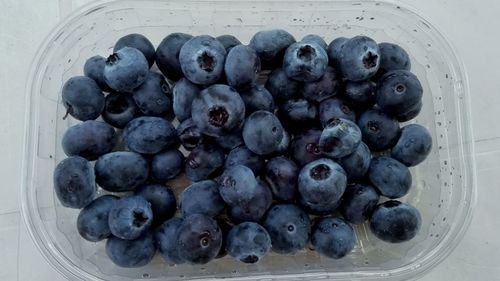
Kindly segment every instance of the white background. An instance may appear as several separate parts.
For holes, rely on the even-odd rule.
[[[476,151],[478,186],[478,201],[471,227],[458,247],[446,260],[421,279],[424,280],[500,280],[500,97],[500,0],[441,0],[437,1],[425,0],[398,0],[416,9],[424,17],[445,33],[456,47],[466,66],[470,79],[472,118]],[[43,281],[65,280],[44,259],[37,250],[28,234],[20,213],[19,197],[22,150],[22,137],[24,125],[25,86],[28,71],[32,58],[40,43],[50,30],[66,13],[91,0],[0,0],[0,206],[0,280]]]

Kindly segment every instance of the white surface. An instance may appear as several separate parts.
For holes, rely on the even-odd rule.
[[[453,253],[442,263],[421,279],[424,280],[500,280],[500,221],[497,216],[500,212],[499,196],[500,174],[500,124],[497,113],[500,108],[500,95],[499,91],[500,63],[498,31],[500,24],[500,0],[469,1],[465,0],[441,0],[437,1],[399,0],[413,7],[438,28],[443,31],[456,47],[465,64],[469,75],[472,100],[472,112],[476,151],[478,186],[478,200],[473,222],[464,239]],[[31,60],[41,41],[62,16],[90,0],[0,0],[0,169],[0,177],[3,183],[0,188],[0,281],[21,280],[53,281],[64,280],[44,259],[34,245],[24,225],[20,212],[19,194],[20,184],[25,84]]]

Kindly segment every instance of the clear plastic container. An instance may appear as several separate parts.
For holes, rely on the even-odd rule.
[[[27,90],[28,97],[26,143],[22,197],[24,217],[34,240],[43,254],[55,268],[71,280],[131,280],[138,279],[163,280],[217,278],[221,277],[250,280],[291,279],[311,280],[323,278],[342,279],[375,279],[406,280],[418,277],[444,259],[458,244],[469,224],[476,197],[475,178],[467,79],[462,65],[444,36],[418,14],[391,2],[371,1],[159,1],[130,1],[98,2],[82,8],[63,21],[48,37],[35,59]],[[280,256],[273,253],[256,265],[241,264],[227,257],[202,266],[168,266],[157,256],[149,266],[137,269],[126,269],[115,266],[106,256],[103,243],[91,243],[79,238],[75,224],[78,211],[62,207],[53,193],[52,173],[55,165],[65,157],[60,145],[63,132],[77,122],[71,118],[62,120],[65,110],[61,103],[60,93],[64,81],[75,75],[81,75],[85,60],[94,54],[106,55],[111,53],[114,42],[127,33],[138,32],[148,36],[156,46],[170,32],[217,35],[234,34],[246,44],[256,31],[272,28],[285,28],[300,39],[304,34],[313,33],[324,36],[327,42],[339,36],[369,35],[379,42],[385,41],[398,43],[408,51],[412,60],[412,70],[420,79],[424,88],[424,110],[414,122],[425,125],[433,135],[433,151],[425,162],[412,170],[414,179],[411,191],[403,200],[415,205],[421,212],[424,221],[420,233],[411,241],[400,244],[389,244],[376,239],[364,225],[356,228],[358,243],[353,253],[340,260],[330,260],[310,251],[304,251],[294,256]]]

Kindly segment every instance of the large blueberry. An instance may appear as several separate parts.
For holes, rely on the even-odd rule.
[[[109,227],[112,234],[120,239],[133,240],[148,232],[153,220],[153,215],[151,205],[147,200],[140,196],[131,196],[129,197],[124,197],[117,200],[109,212],[108,219]]]
[[[346,41],[340,51],[339,64],[342,74],[347,80],[354,81],[360,81],[365,80],[376,74],[380,65],[380,51],[376,42],[371,38],[364,36],[356,36]]]
[[[175,149],[171,149],[159,153],[153,156],[151,160],[151,176],[155,181],[160,182],[165,182],[173,178],[174,178],[182,172],[184,167],[184,161],[185,159],[183,155],[179,150]]]
[[[156,50],[156,63],[161,72],[169,79],[173,80],[177,80],[184,76],[180,65],[179,58],[180,51],[182,46],[189,40],[194,37],[190,35],[183,33],[172,33],[165,37],[158,46]]]
[[[128,123],[123,132],[123,140],[127,147],[132,151],[144,154],[155,154],[176,144],[177,140],[177,134],[176,130],[170,122],[159,117],[153,117],[145,116],[134,119]]]
[[[179,60],[182,71],[187,79],[196,84],[207,85],[212,84],[218,81],[223,73],[226,54],[226,51],[224,47],[219,41],[212,37],[207,35],[201,35],[192,38],[183,45],[179,54]]]
[[[234,258],[239,261],[246,263],[256,263],[264,257],[271,248],[271,239],[265,228],[256,223],[250,222],[244,222],[233,227],[228,234],[226,245],[227,252]]]
[[[432,148],[432,138],[428,130],[424,127],[418,124],[411,124],[402,128],[400,137],[398,141],[392,150],[391,155],[393,158],[408,166],[414,166],[422,162],[429,154]]]
[[[245,166],[241,165],[236,165],[224,171],[223,175],[218,179],[219,187],[219,191],[221,196],[226,203],[230,206],[235,206],[251,201],[255,196],[258,191],[258,183],[256,179],[254,174],[251,169]]]
[[[106,154],[102,156],[96,161],[94,169],[95,169],[96,182],[104,189],[109,191],[116,192],[132,191],[147,181],[149,170],[149,165],[145,158],[137,153],[126,151],[118,151]]]
[[[185,172],[186,176],[190,181],[195,182],[205,180],[214,175],[224,164],[224,152],[218,145],[206,143],[207,144],[202,144],[193,149],[186,159],[185,164]]]
[[[109,152],[113,149],[117,141],[116,131],[109,125],[103,122],[89,120],[73,126],[67,129],[62,138],[62,146],[66,155],[71,156],[80,156],[89,160],[95,160],[100,156]]]
[[[166,82],[164,77],[160,74],[150,71],[144,83],[133,91],[133,97],[135,102],[142,113],[147,116],[163,116],[171,110],[172,106],[171,94],[169,85]]]
[[[311,162],[302,168],[299,174],[298,181],[298,189],[302,204],[307,207],[307,209],[315,213],[321,214],[333,212],[337,206],[345,190],[347,181],[345,172],[340,165],[329,159],[323,158]]]
[[[325,73],[328,65],[328,56],[324,48],[312,42],[298,42],[289,46],[285,52],[284,59],[283,68],[288,77],[297,81],[308,82],[319,80]]]
[[[365,222],[371,215],[373,211],[379,200],[379,195],[374,187],[370,185],[358,184],[347,187],[342,198],[342,202],[339,208],[344,218],[349,222],[355,224],[361,224]]]
[[[254,86],[261,68],[260,60],[255,50],[245,45],[239,45],[234,47],[233,47],[227,55],[224,67],[225,75],[229,86],[239,89],[248,89]]]
[[[410,70],[411,66],[411,62],[408,53],[400,46],[396,44],[392,43],[383,42],[378,44],[379,45],[380,53],[381,57],[380,62],[379,74],[383,75],[387,72],[394,70]]]
[[[291,204],[280,204],[272,207],[268,212],[263,222],[263,224],[270,236],[273,251],[282,254],[293,254],[305,247],[309,240],[311,229],[311,223],[307,214],[301,209],[295,205]]]
[[[166,221],[160,226],[156,229],[155,234],[155,239],[158,250],[160,255],[167,263],[171,265],[176,264],[181,264],[185,261],[179,257],[177,250],[177,239],[178,237],[177,232],[183,220],[175,217]]]
[[[142,197],[147,200],[150,204],[151,209],[153,213],[153,224],[158,225],[166,220],[171,218],[175,213],[177,208],[176,203],[176,199],[174,194],[171,188],[163,185],[157,184],[147,184],[140,187],[135,191],[135,195]]]
[[[322,131],[316,129],[312,129],[302,134],[297,136],[296,136],[291,145],[291,152],[292,156],[295,161],[299,166],[303,166],[312,161],[322,158],[322,154],[319,147],[319,141]]]
[[[97,83],[91,78],[84,76],[76,76],[69,79],[64,85],[62,91],[62,101],[64,106],[67,110],[67,114],[69,114],[76,119],[83,121],[96,119],[101,113],[104,107],[104,103],[105,99],[103,94]]]
[[[177,234],[177,249],[179,258],[191,264],[205,264],[216,257],[220,250],[222,243],[222,233],[216,221],[209,217],[201,214],[193,214],[185,218],[179,227]]]
[[[119,39],[115,44],[113,49],[114,53],[124,47],[130,47],[135,48],[142,52],[147,60],[150,68],[154,64],[155,60],[155,49],[153,45],[144,35],[136,33],[132,33],[124,36]]]
[[[107,95],[105,99],[105,106],[102,115],[103,120],[109,124],[117,128],[124,128],[129,122],[140,114],[140,112],[131,94],[114,92]]]
[[[185,189],[180,196],[180,209],[184,217],[193,214],[202,214],[210,217],[214,217],[220,214],[225,209],[225,204],[219,193],[219,187],[217,183],[211,180],[197,182],[192,184]]]
[[[185,78],[182,78],[176,82],[173,88],[173,110],[176,117],[181,122],[191,117],[191,109],[193,100],[199,96],[200,92],[199,87],[191,82]]]
[[[147,265],[153,258],[156,252],[156,247],[155,240],[151,232],[147,231],[146,233],[134,240],[127,240],[114,237],[109,238],[106,243],[106,252],[111,261],[120,267],[133,268],[141,267]]]
[[[338,159],[338,163],[342,166],[346,173],[349,181],[358,180],[362,179],[368,171],[370,165],[371,157],[371,152],[367,145],[361,142],[353,153]]]
[[[291,160],[282,156],[270,159],[267,163],[265,171],[265,181],[269,184],[274,195],[277,199],[285,201],[292,201],[296,199],[297,193],[297,185],[298,179],[299,169],[295,163]]]
[[[309,128],[317,126],[317,122],[318,110],[315,104],[305,99],[289,99],[280,105],[279,109],[278,114],[283,125],[288,130],[292,132],[299,132]]]
[[[335,95],[339,92],[341,79],[333,67],[327,66],[325,73],[319,80],[310,82],[304,84],[303,90],[303,94],[305,98],[315,101],[320,102]]]
[[[231,167],[238,165],[243,165],[249,167],[255,174],[259,174],[263,168],[265,164],[265,159],[260,155],[254,153],[244,146],[240,146],[235,148],[230,151],[226,158],[225,165],[224,164],[225,169],[229,169]]]
[[[343,46],[349,39],[345,37],[338,37],[331,41],[329,45],[328,46],[327,51],[329,59],[329,64],[334,67],[338,67],[339,65],[341,50]]]
[[[53,176],[54,187],[57,197],[63,206],[71,208],[81,208],[93,200],[96,193],[95,176],[90,163],[84,158],[76,156],[72,156],[61,161],[55,168]]]
[[[378,205],[371,216],[370,223],[370,228],[375,236],[384,241],[392,243],[401,243],[410,240],[416,236],[421,226],[421,216],[418,210],[414,207],[406,203],[402,203],[395,200],[391,200]]]
[[[358,119],[358,125],[362,133],[362,141],[373,151],[380,151],[388,149],[394,146],[398,139],[400,132],[399,122],[379,110],[374,109],[363,112]]]
[[[191,111],[193,120],[202,133],[213,136],[218,136],[227,134],[233,129],[237,127],[242,123],[245,116],[245,105],[239,94],[232,88],[226,85],[221,84],[217,84],[209,87],[202,91],[198,97],[193,100]]]
[[[264,110],[274,112],[275,106],[273,97],[267,89],[258,85],[246,90],[240,91],[240,95],[242,99],[245,104],[245,109],[246,115],[250,115],[252,113],[259,110]]]
[[[324,129],[319,140],[319,147],[322,153],[330,157],[337,158],[344,157],[354,152],[361,142],[361,130],[355,123],[346,119],[336,118],[329,122]]]
[[[253,113],[246,119],[243,129],[243,133],[242,133],[245,144],[251,151],[257,154],[262,155],[268,154],[276,151],[282,140],[284,134],[283,131],[284,131],[280,121],[273,113],[261,110]]]
[[[319,108],[319,116],[321,123],[324,128],[332,121],[339,118],[345,119],[354,122],[356,121],[356,114],[351,103],[339,98],[330,98],[321,102]]]
[[[292,79],[288,77],[283,69],[279,68],[274,70],[270,73],[266,82],[265,87],[270,93],[276,101],[285,101],[291,98],[298,96],[301,89],[301,85],[299,82]]]
[[[370,81],[362,81],[356,82],[350,81],[346,81],[345,86],[345,95],[346,99],[350,101],[356,108],[362,110],[371,108],[375,103],[374,84]]]
[[[255,50],[259,56],[261,60],[263,69],[272,69],[282,65],[283,59],[283,55],[286,49],[297,40],[288,32],[284,30],[280,29],[274,29],[272,30],[265,30],[257,32],[251,39],[248,45]]]
[[[119,92],[131,92],[145,81],[149,72],[149,66],[147,61],[142,52],[137,49],[129,47],[124,47],[114,53],[107,58],[104,70],[104,77],[107,84],[113,89]]]
[[[356,243],[356,237],[353,228],[345,221],[339,218],[325,217],[327,218],[322,218],[317,221],[312,228],[311,243],[316,251],[322,255],[326,256],[333,259],[339,259],[345,256],[353,250]]]
[[[412,183],[412,177],[408,168],[400,162],[392,158],[383,156],[381,157],[376,157],[372,159],[368,173],[369,178],[373,185],[377,188],[381,195],[393,199],[402,197],[408,193]]]
[[[259,181],[254,190],[252,197],[248,200],[240,200],[237,204],[229,206],[228,211],[229,218],[234,222],[242,222],[246,221],[257,222],[261,220],[261,219],[272,204],[272,194],[269,188],[265,182]]]
[[[88,58],[84,65],[84,69],[83,71],[85,76],[91,78],[97,83],[101,90],[108,92],[112,89],[108,86],[104,78],[104,69],[106,61],[107,60],[103,57],[98,55]]]
[[[111,232],[109,228],[108,219],[109,212],[118,199],[118,197],[111,195],[104,195],[97,198],[84,207],[80,212],[77,218],[77,229],[80,235],[85,239],[92,242],[100,241],[111,236]]]

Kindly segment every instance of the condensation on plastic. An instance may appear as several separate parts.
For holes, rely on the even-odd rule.
[[[59,25],[46,40],[35,59],[27,90],[27,128],[25,138],[26,143],[22,192],[23,214],[32,236],[42,253],[54,267],[69,279],[86,280],[161,280],[227,278],[242,280],[310,280],[326,278],[341,279],[375,279],[406,280],[418,277],[444,259],[460,241],[469,224],[476,197],[475,174],[469,112],[468,85],[463,66],[442,34],[417,14],[408,9],[389,2],[361,1],[250,1],[133,1],[99,2],[79,9]],[[379,42],[395,42],[405,48],[411,56],[412,70],[420,79],[424,88],[423,111],[415,121],[427,127],[433,135],[433,151],[425,162],[412,170],[414,180],[411,192],[403,200],[415,205],[422,213],[423,223],[421,231],[413,240],[400,244],[389,244],[376,239],[364,224],[356,228],[358,242],[354,252],[340,261],[321,257],[313,251],[304,251],[294,256],[280,256],[272,253],[256,265],[248,265],[237,262],[228,257],[200,266],[182,265],[168,266],[157,256],[146,268],[126,269],[115,266],[106,256],[103,243],[91,243],[79,238],[75,225],[78,210],[63,208],[53,194],[52,173],[55,165],[65,157],[60,145],[62,135],[67,128],[77,122],[70,118],[63,120],[65,110],[61,103],[60,93],[64,81],[75,75],[81,75],[85,60],[96,53],[105,56],[111,52],[115,40],[128,33],[137,32],[146,35],[156,46],[166,34],[174,32],[217,35],[234,34],[245,43],[260,29],[284,28],[299,39],[306,34],[313,33],[323,35],[327,42],[336,37],[364,34],[372,37]],[[177,193],[183,187],[176,184]]]

